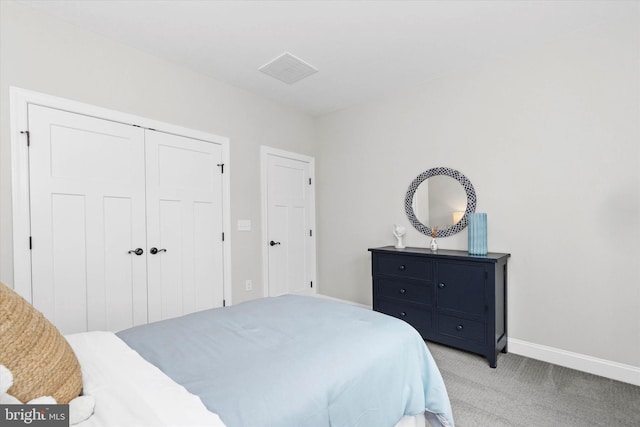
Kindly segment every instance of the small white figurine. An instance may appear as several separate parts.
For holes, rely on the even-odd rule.
[[[404,226],[399,226],[401,225],[394,224],[393,233],[397,240],[395,247],[396,248],[400,249],[405,247],[403,240],[405,233],[406,235],[406,230]]]

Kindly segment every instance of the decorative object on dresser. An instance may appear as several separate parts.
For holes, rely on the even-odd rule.
[[[435,252],[438,248],[438,244],[436,239],[438,230],[438,226],[435,226],[431,228],[431,235],[432,239],[430,245],[430,249]]]
[[[441,250],[434,252],[426,248],[414,248],[398,249],[388,246],[368,249],[372,254],[373,298],[373,309],[404,320],[413,326],[425,339],[483,355],[487,358],[492,369],[497,366],[497,356],[500,351],[507,353],[507,263],[510,253],[489,253],[485,256],[471,256],[466,251],[450,250]]]
[[[404,226],[402,226],[395,224],[394,226],[393,233],[397,240],[397,242],[395,246],[395,248],[400,249],[405,248],[404,242],[403,240],[406,233],[406,230]]]
[[[469,215],[468,244],[468,253],[471,255],[485,255],[488,253],[487,242],[487,213],[473,213]]]

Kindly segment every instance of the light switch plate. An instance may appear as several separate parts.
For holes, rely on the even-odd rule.
[[[251,231],[251,220],[244,220],[242,219],[237,221],[237,230],[240,231]]]

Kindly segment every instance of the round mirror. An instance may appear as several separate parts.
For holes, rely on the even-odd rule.
[[[440,229],[445,229],[451,227],[461,220],[466,210],[467,202],[467,196],[464,189],[457,180],[445,175],[436,175],[422,182],[417,188],[413,197],[413,210],[417,220],[423,224],[427,224],[432,227],[436,226]]]
[[[426,171],[419,175],[410,185],[405,198],[405,210],[409,220],[414,227],[423,234],[431,236],[433,227],[438,227],[436,237],[448,237],[461,231],[467,226],[469,214],[475,212],[476,202],[476,197],[474,189],[470,181],[458,171],[450,168],[438,167]]]

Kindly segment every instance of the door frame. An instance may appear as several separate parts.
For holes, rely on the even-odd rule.
[[[310,253],[311,264],[307,273],[313,282],[312,293],[315,296],[318,292],[318,286],[316,266],[316,237],[315,204],[315,161],[314,157],[262,145],[260,149],[261,173],[261,199],[262,255],[263,297],[269,297],[269,286],[268,282],[269,274],[268,249],[268,195],[267,190],[268,172],[267,159],[271,156],[281,157],[303,162],[309,164],[309,176],[311,180],[310,191],[310,227],[313,231],[310,241]]]
[[[10,126],[12,165],[12,197],[14,290],[30,302],[32,301],[32,287],[30,238],[31,234],[29,164],[29,154],[27,144],[27,135],[21,133],[28,128],[28,106],[32,104],[97,118],[187,137],[221,145],[224,165],[229,165],[229,142],[228,138],[138,116],[12,86],[10,86]],[[223,213],[223,288],[225,305],[232,305],[231,256],[230,207],[230,167],[227,167],[222,175]]]

